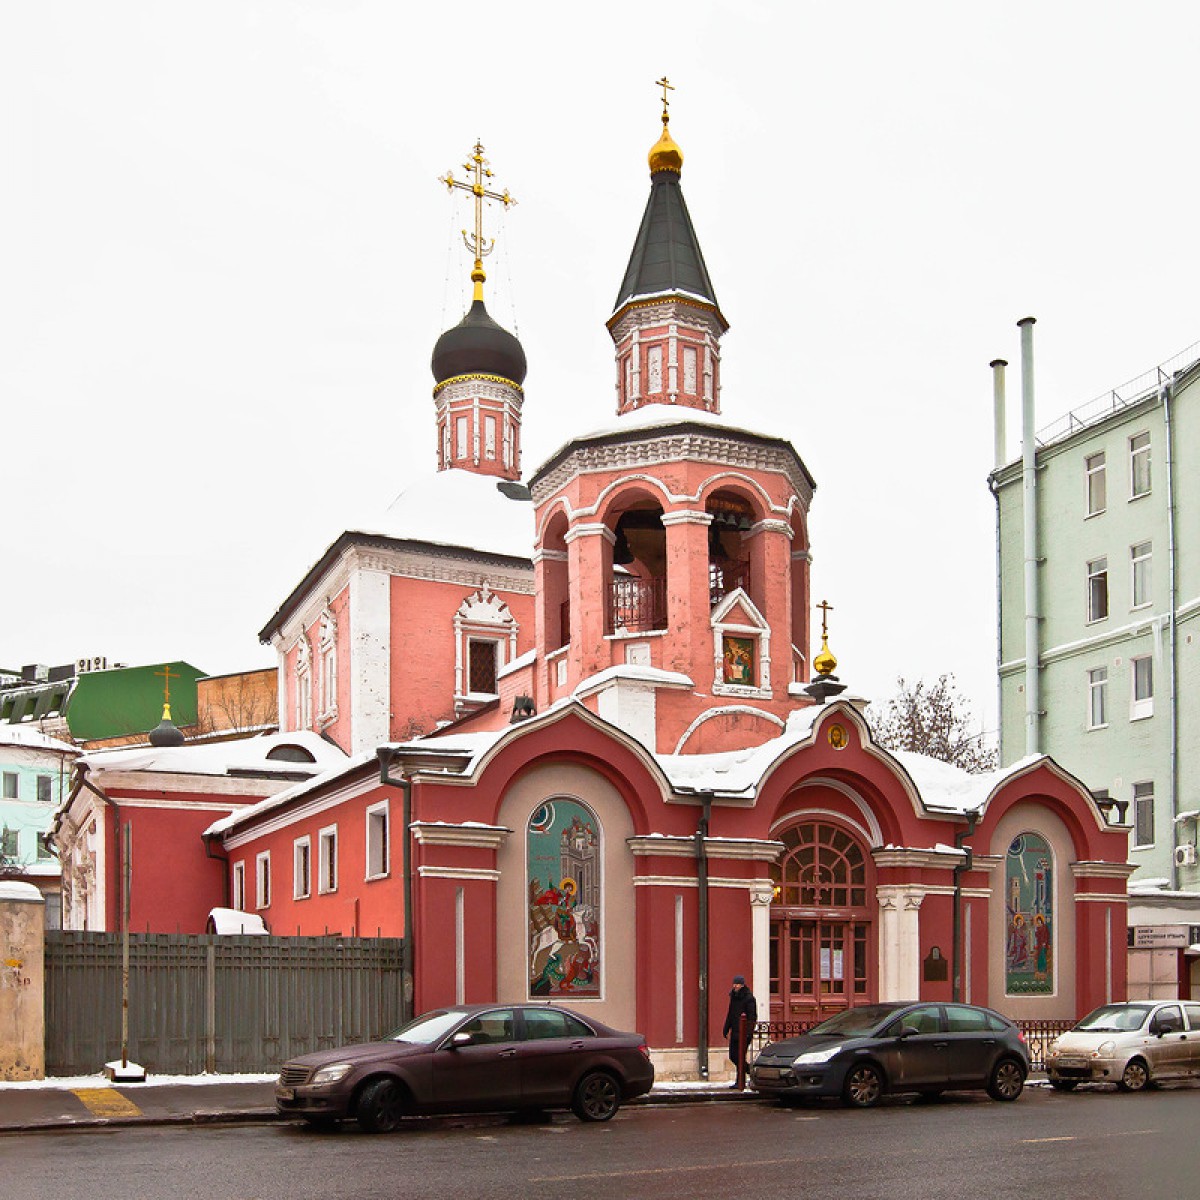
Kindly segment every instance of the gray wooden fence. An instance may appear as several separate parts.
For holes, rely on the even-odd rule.
[[[130,935],[129,1059],[155,1074],[270,1072],[294,1054],[377,1038],[400,1026],[409,1014],[403,991],[403,940],[385,938],[140,935]],[[96,1075],[105,1063],[121,1057],[122,1011],[122,940],[116,933],[47,931],[45,946],[46,1073],[50,1076]]]

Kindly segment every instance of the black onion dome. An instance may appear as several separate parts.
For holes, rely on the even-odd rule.
[[[489,316],[482,300],[477,299],[459,324],[443,333],[436,342],[431,361],[432,370],[438,385],[454,377],[466,375],[495,375],[520,386],[525,378],[527,367],[524,350],[517,338],[499,325]]]
[[[173,747],[185,745],[184,735],[172,721],[169,706],[164,704],[163,716],[160,724],[148,734],[148,740],[153,747]]]

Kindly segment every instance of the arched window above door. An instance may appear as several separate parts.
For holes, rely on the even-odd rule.
[[[835,824],[824,822],[809,822],[783,831],[778,838],[787,848],[772,873],[777,889],[776,903],[788,907],[823,908],[865,908],[867,904],[867,858],[861,845],[850,833]]]

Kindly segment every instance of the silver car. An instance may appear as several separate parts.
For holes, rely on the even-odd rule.
[[[1054,1041],[1045,1059],[1050,1086],[1061,1091],[1070,1091],[1083,1082],[1110,1082],[1123,1091],[1138,1091],[1159,1080],[1200,1075],[1200,1003],[1173,1001],[1139,1001],[1104,1005],[1087,1015],[1072,1029]]]

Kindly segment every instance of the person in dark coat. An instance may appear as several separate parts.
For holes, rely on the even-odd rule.
[[[733,978],[733,984],[729,997],[729,1005],[723,1028],[723,1034],[729,1038],[728,1057],[735,1067],[749,1060],[749,1047],[757,1019],[757,1004],[754,996],[746,984],[744,976],[738,975]],[[746,1018],[741,1042],[739,1042],[739,1034],[740,1018],[743,1014]]]

